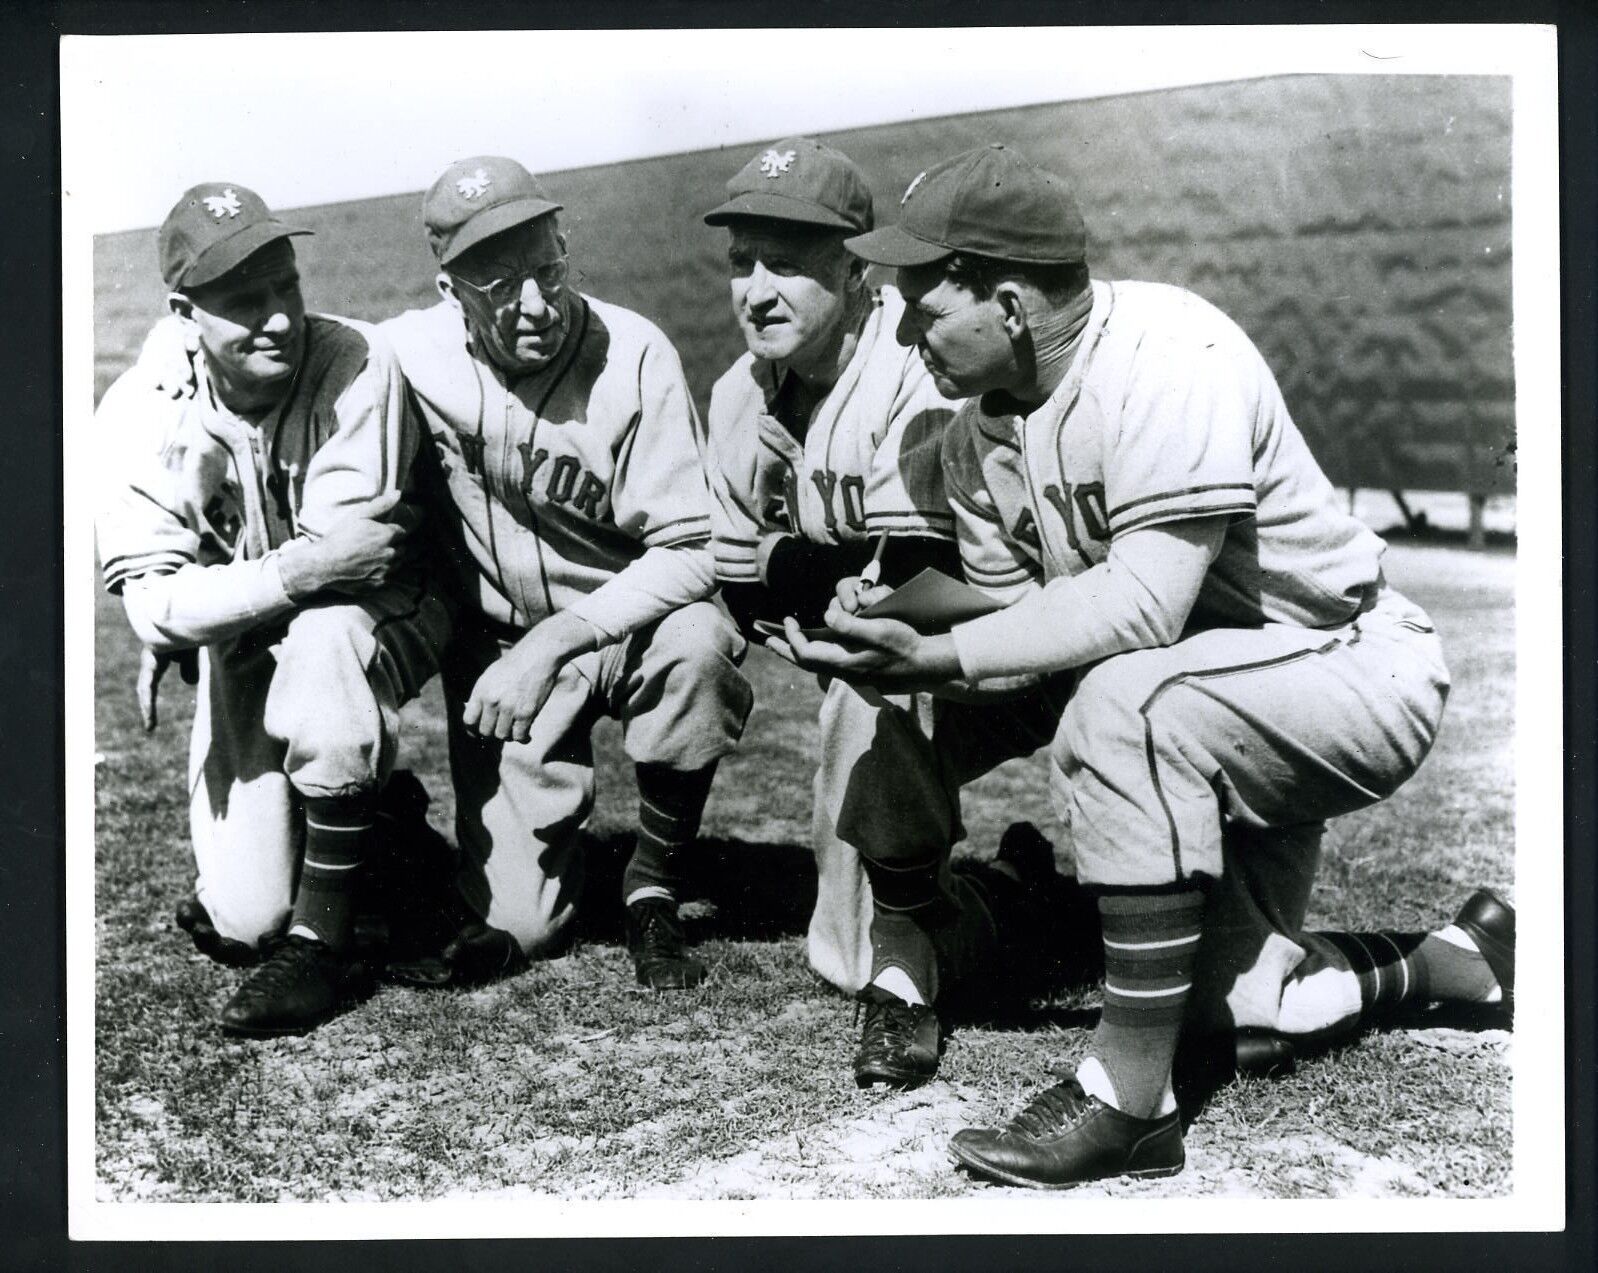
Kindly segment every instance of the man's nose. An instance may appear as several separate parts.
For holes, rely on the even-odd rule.
[[[549,307],[548,302],[535,277],[529,276],[522,281],[519,302],[519,307],[524,315],[536,322],[544,318]]]
[[[752,307],[761,307],[771,305],[776,299],[776,293],[771,275],[762,263],[756,262],[750,273],[746,294],[746,301]]]
[[[280,335],[285,334],[291,329],[292,321],[287,311],[287,307],[279,302],[275,301],[268,309],[268,314],[261,326],[262,332],[272,335]]]
[[[918,342],[920,334],[919,325],[914,320],[907,309],[902,315],[896,327],[896,340],[902,346],[908,347],[915,346]]]

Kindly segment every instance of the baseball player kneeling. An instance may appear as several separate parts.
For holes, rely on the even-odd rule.
[[[291,236],[309,232],[282,223],[243,185],[216,182],[186,191],[159,230],[159,257],[172,312],[198,345],[195,392],[176,400],[136,367],[110,387],[96,414],[103,469],[97,527],[104,577],[145,646],[163,657],[198,648],[200,675],[190,760],[191,826],[197,869],[196,904],[182,915],[232,950],[237,963],[263,957],[220,1013],[223,1030],[238,1035],[269,1036],[311,1029],[370,988],[370,971],[352,954],[352,897],[378,790],[395,761],[399,707],[435,672],[449,617],[401,539],[416,515],[402,504],[421,439],[394,355],[369,326],[304,312]]]
[[[970,399],[947,432],[942,461],[969,578],[1014,580],[1006,608],[937,636],[853,613],[881,590],[846,589],[826,617],[838,640],[809,640],[791,621],[779,648],[805,666],[894,691],[958,687],[999,677],[1081,671],[1051,740],[1052,788],[1084,881],[1098,889],[1106,968],[1103,1014],[1074,1077],[1041,1093],[1005,1128],[960,1131],[950,1146],[958,1161],[988,1178],[1037,1187],[1065,1187],[1102,1176],[1169,1176],[1185,1162],[1170,1073],[1180,1034],[1216,1020],[1286,1038],[1330,1030],[1407,997],[1472,1002],[1507,1000],[1513,989],[1513,912],[1484,889],[1435,934],[1319,935],[1300,931],[1324,821],[1390,795],[1424,760],[1441,720],[1449,679],[1430,619],[1383,580],[1380,539],[1344,511],[1290,418],[1271,372],[1242,330],[1196,295],[1169,286],[1089,280],[1083,222],[1065,183],[1000,145],[975,149],[927,170],[907,190],[901,224],[847,241],[861,258],[896,267],[905,309],[899,339],[915,346],[942,391]],[[936,898],[936,871],[911,862],[900,896]],[[1206,908],[1206,890],[1226,876],[1222,906]]]
[[[705,964],[688,952],[677,915],[678,892],[718,761],[738,744],[753,693],[738,667],[748,647],[716,603],[701,431],[677,353],[654,323],[572,287],[558,202],[514,159],[486,156],[457,161],[429,189],[422,210],[442,301],[384,322],[433,440],[449,494],[448,516],[462,540],[464,614],[443,670],[462,868],[458,887],[473,915],[446,951],[446,977],[471,981],[562,945],[584,879],[579,833],[594,803],[591,729],[601,714],[621,720],[625,750],[636,764],[639,830],[622,885],[636,978],[654,989],[687,988],[705,978]]]
[[[812,139],[795,136],[763,149],[727,182],[727,199],[703,218],[727,229],[731,301],[748,349],[714,385],[709,411],[712,542],[723,596],[744,627],[790,615],[818,623],[840,582],[872,569],[887,584],[903,583],[928,565],[958,575],[960,562],[940,459],[942,437],[954,411],[916,355],[894,339],[905,309],[893,287],[872,288],[842,241],[874,226],[873,200],[864,175],[846,155]],[[1064,686],[1029,687],[1012,702],[1012,716],[1031,710],[1041,730],[984,729],[996,716],[927,695],[886,695],[832,679],[821,710],[812,838],[818,866],[818,895],[808,934],[808,959],[821,976],[864,1001],[864,1020],[853,1072],[859,1085],[915,1086],[935,1075],[939,1057],[938,992],[952,988],[986,998],[1026,984],[1009,956],[1022,949],[1035,962],[1045,941],[1043,904],[1065,884],[1055,873],[1051,847],[1027,827],[1007,832],[996,868],[948,870],[950,846],[960,838],[960,787],[1003,761],[1040,747],[1064,703]],[[938,877],[937,905],[911,914],[897,904],[906,862],[926,862]],[[890,931],[917,945],[922,957],[912,961],[892,958]]]

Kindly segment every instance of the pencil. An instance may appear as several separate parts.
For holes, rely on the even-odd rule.
[[[862,571],[860,577],[863,583],[874,587],[880,580],[882,560],[889,536],[885,530],[878,536],[871,560]]]

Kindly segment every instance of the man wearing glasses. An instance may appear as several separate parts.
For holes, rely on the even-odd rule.
[[[433,437],[456,518],[464,619],[443,671],[462,863],[459,888],[471,915],[433,975],[465,982],[497,974],[558,946],[573,915],[584,871],[577,839],[595,794],[589,731],[600,714],[619,718],[639,786],[639,837],[622,882],[638,982],[656,989],[692,987],[704,978],[706,966],[687,952],[676,912],[678,884],[719,759],[736,746],[753,700],[738,666],[747,647],[721,609],[707,599],[715,588],[699,425],[677,354],[659,328],[635,314],[572,289],[556,203],[521,165],[504,157],[475,157],[452,164],[430,188],[422,209],[442,303],[383,323]]]

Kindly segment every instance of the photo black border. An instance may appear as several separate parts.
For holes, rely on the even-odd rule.
[[[15,0],[0,12],[0,194],[6,238],[0,264],[11,321],[0,354],[12,398],[0,468],[0,510],[9,551],[0,555],[0,705],[0,1094],[0,1270],[104,1268],[273,1270],[348,1267],[436,1270],[486,1262],[577,1270],[637,1267],[912,1270],[1162,1269],[1584,1269],[1594,1267],[1595,971],[1598,709],[1594,693],[1598,478],[1592,434],[1598,426],[1598,330],[1594,323],[1598,107],[1598,10],[1590,3],[1166,3],[1130,1],[1119,4],[882,0],[867,8],[841,0],[591,3],[585,7],[429,0],[319,4],[302,0],[98,0],[76,3]],[[1559,31],[1561,192],[1566,785],[1567,1228],[1563,1234],[1463,1234],[957,1237],[587,1240],[356,1243],[70,1243],[66,1241],[62,486],[61,421],[59,34],[549,27],[869,26],[1355,22],[1507,22],[1557,25]],[[1553,852],[1554,845],[1521,845],[1518,852]]]

